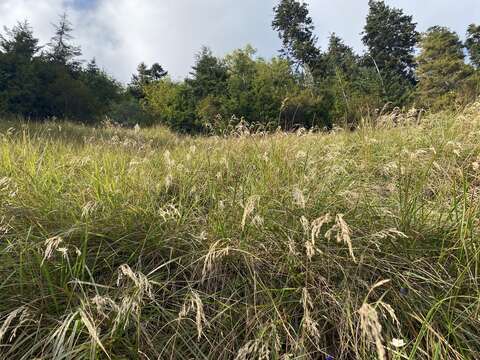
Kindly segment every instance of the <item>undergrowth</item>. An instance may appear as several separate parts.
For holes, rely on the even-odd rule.
[[[252,134],[244,130],[227,137],[194,138],[177,136],[161,128],[147,129],[91,128],[65,123],[24,124],[5,122],[0,126],[0,355],[4,359],[420,359],[474,359],[480,357],[480,248],[479,244],[480,146],[480,103],[457,114],[430,115],[415,123],[365,124],[355,132],[335,130],[328,134],[298,133]]]

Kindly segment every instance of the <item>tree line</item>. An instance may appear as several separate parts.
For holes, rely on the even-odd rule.
[[[471,24],[466,30],[466,41],[462,42],[458,34],[445,27],[435,25],[420,35],[412,16],[379,0],[370,0],[366,23],[361,36],[366,49],[365,54],[358,54],[334,33],[330,35],[328,48],[320,49],[307,2],[295,0],[280,0],[274,11],[272,26],[282,40],[282,48],[278,56],[271,59],[257,58],[255,49],[250,45],[219,58],[205,47],[200,50],[190,73],[183,81],[173,81],[160,64],[140,64],[128,85],[122,85],[97,66],[95,60],[85,63],[79,60],[82,51],[73,42],[72,27],[65,14],[61,17],[48,44],[40,46],[28,22],[22,22],[0,34],[0,114],[17,115],[33,120],[42,120],[52,118],[77,120],[88,123],[96,123],[106,118],[125,125],[151,125],[160,123],[182,132],[193,133],[218,132],[243,121],[269,129],[281,128],[289,130],[299,127],[327,129],[337,125],[354,127],[364,117],[374,115],[379,109],[408,108],[413,107],[436,111],[463,106],[477,98],[480,84],[480,25]]]
[[[81,54],[80,48],[72,44],[72,27],[64,14],[54,29],[54,35],[49,43],[44,46],[39,46],[39,40],[35,38],[28,22],[19,23],[11,29],[5,29],[5,33],[0,35],[0,112],[17,115],[32,119],[61,118],[70,118],[89,122],[94,121],[101,114],[108,112],[111,105],[122,97],[121,86],[97,66],[95,59],[84,66],[78,59]]]

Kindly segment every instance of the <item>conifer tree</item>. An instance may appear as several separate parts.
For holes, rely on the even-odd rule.
[[[225,94],[227,85],[228,75],[227,68],[224,62],[213,55],[211,50],[207,47],[203,47],[196,56],[196,61],[190,73],[190,78],[187,79],[186,82],[192,90],[193,94],[196,99],[202,99],[207,96],[220,96]]]
[[[71,22],[69,21],[66,12],[60,18],[59,23],[53,27],[55,27],[55,34],[48,45],[47,57],[52,63],[67,66],[74,70],[78,70],[80,63],[74,59],[81,55],[81,48],[70,43],[73,39],[72,33],[73,29]]]
[[[476,69],[480,69],[480,25],[471,24],[468,28],[467,33],[467,38],[465,44],[469,54],[471,62]]]
[[[315,76],[320,77],[326,75],[321,52],[317,45],[317,38],[314,34],[315,27],[309,13],[308,5],[304,2],[296,0],[281,0],[278,6],[274,7],[274,19],[272,23],[273,29],[277,31],[284,47],[281,51],[281,55],[299,67],[303,67]]]
[[[0,34],[0,111],[29,116],[33,115],[35,111],[36,93],[38,86],[38,78],[35,72],[35,56],[40,49],[38,45],[38,40],[34,37],[33,32],[28,22],[20,22],[11,29],[5,28],[5,35]]]
[[[142,61],[137,68],[137,74],[134,74],[128,88],[129,92],[134,98],[138,99],[142,99],[145,97],[145,93],[144,88],[148,85],[155,81],[158,81],[167,76],[168,72],[164,70],[162,66],[158,63],[154,63],[150,68]]]
[[[19,23],[11,29],[6,28],[6,35],[0,34],[0,52],[4,54],[11,54],[31,60],[33,57],[40,49],[38,45],[39,41],[33,36],[33,32],[27,20]]]
[[[434,109],[441,109],[453,106],[459,91],[473,71],[473,69],[465,63],[464,58],[463,46],[457,34],[446,27],[434,26],[429,29],[422,37],[420,44],[421,52],[418,58],[418,72],[419,82],[418,91],[424,105]]]
[[[334,33],[329,37],[329,44],[328,49],[326,55],[326,60],[329,69],[330,75],[334,75],[337,71],[341,71],[344,74],[350,77],[355,70],[358,66],[358,58],[351,47],[345,44],[343,40]]]
[[[413,16],[405,15],[403,11],[386,5],[384,1],[370,0],[369,3],[370,8],[363,34],[363,42],[368,49],[368,55],[366,61],[370,66],[375,67],[382,79],[384,91],[385,100],[400,105],[406,101],[408,93],[416,83],[414,50],[419,38],[419,34],[416,29],[416,23],[413,22]]]

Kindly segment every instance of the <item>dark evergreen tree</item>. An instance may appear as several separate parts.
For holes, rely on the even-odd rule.
[[[346,45],[343,40],[334,33],[329,37],[329,46],[326,55],[326,61],[329,71],[329,75],[334,75],[337,71],[341,71],[341,72],[349,77],[353,76],[356,71],[358,67],[358,57],[350,46]]]
[[[19,23],[11,29],[5,28],[5,35],[0,34],[0,52],[4,54],[14,54],[15,56],[30,60],[41,49],[38,45],[39,41],[33,36],[33,32],[27,20]]]
[[[464,62],[465,56],[463,50],[463,46],[457,34],[446,27],[434,26],[427,31],[423,36],[421,40],[421,52],[418,58],[418,71],[419,83],[418,92],[424,105],[434,109],[452,108],[460,90],[474,70]]]
[[[116,102],[120,101],[122,97],[122,88],[120,84],[112,78],[104,71],[99,68],[94,58],[88,63],[86,68],[82,73],[81,80],[87,87],[92,97],[93,104],[97,114],[107,113],[112,105]]]
[[[35,112],[36,94],[39,85],[34,66],[35,56],[39,50],[38,41],[34,36],[34,34],[27,21],[19,23],[11,29],[5,28],[5,35],[0,35],[0,111],[29,116],[33,116]]]
[[[353,51],[353,49],[344,43],[343,40],[334,34],[331,34],[329,41],[329,46],[325,58],[328,71],[328,76],[326,89],[331,96],[332,107],[330,110],[336,118],[343,118],[348,121],[349,114],[351,109],[351,98],[353,90],[352,86],[358,71],[358,67],[357,58]]]
[[[72,28],[66,17],[62,16],[60,23],[56,28],[56,32],[47,50],[39,54],[41,49],[28,22],[19,23],[11,29],[5,29],[4,34],[0,34],[0,112],[14,114],[36,119],[42,119],[50,117],[77,119],[87,122],[97,121],[98,117],[107,112],[111,104],[119,99],[122,88],[104,72],[100,70],[93,60],[84,70],[80,63],[74,59],[80,54],[78,48],[69,44]]]
[[[468,28],[467,33],[467,38],[465,44],[469,54],[471,63],[475,66],[476,69],[480,69],[480,25],[471,24]]]
[[[81,55],[80,47],[72,44],[73,36],[72,37],[73,28],[66,14],[60,16],[59,24],[54,25],[55,33],[42,56],[42,61],[38,66],[38,70],[41,86],[39,93],[39,104],[38,108],[42,109],[40,116],[45,117],[68,118],[73,120],[94,121],[95,116],[98,114],[94,99],[94,95],[90,90],[82,77],[83,73],[81,63],[77,58]]]
[[[331,106],[330,111],[332,118],[343,125],[354,126],[371,108],[375,108],[380,105],[381,91],[381,84],[377,73],[368,67],[362,66],[361,58],[355,54],[352,48],[344,43],[343,40],[333,33],[330,37],[328,50],[326,54],[326,62],[328,70],[328,76],[325,87],[325,92],[330,95]]]
[[[161,64],[155,63],[148,69],[147,65],[143,62],[138,65],[137,69],[137,73],[132,76],[131,82],[129,86],[129,91],[132,96],[137,99],[143,99],[145,96],[144,87],[167,76],[168,72],[164,70]]]
[[[168,75],[168,72],[164,70],[162,66],[160,64],[156,63],[154,63],[149,70],[147,74],[150,79],[150,81],[157,81],[163,78]]]
[[[227,89],[228,71],[227,67],[223,61],[214,56],[209,48],[203,47],[200,52],[196,56],[196,61],[190,73],[191,77],[186,80],[187,85],[191,88],[193,96],[197,99],[200,100],[208,96],[221,96],[225,94]]]
[[[72,33],[73,29],[72,25],[68,19],[67,14],[61,15],[58,25],[54,25],[55,29],[55,34],[48,45],[48,49],[46,53],[46,56],[48,60],[55,64],[67,66],[73,70],[78,70],[81,63],[74,59],[81,55],[81,50],[79,46],[76,46],[70,43],[73,39]]]
[[[295,0],[281,0],[279,5],[274,8],[274,19],[272,23],[273,29],[277,31],[283,44],[283,48],[280,54],[300,67],[305,68],[313,74],[320,77],[324,75],[324,70],[321,51],[317,46],[317,38],[314,34],[314,27],[312,19],[309,15],[308,4]]]
[[[370,8],[363,34],[362,40],[367,47],[368,51],[367,57],[365,57],[365,63],[376,69],[381,77],[383,84],[385,99],[397,105],[405,103],[408,94],[416,83],[414,50],[419,38],[419,34],[416,29],[416,23],[413,22],[413,16],[405,15],[403,11],[386,5],[384,1],[370,0],[369,5]]]

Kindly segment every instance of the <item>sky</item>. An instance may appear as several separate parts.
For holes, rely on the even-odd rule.
[[[273,13],[272,9],[278,0],[0,0],[0,27],[12,27],[17,21],[28,20],[42,44],[48,42],[53,32],[52,23],[56,22],[60,14],[67,12],[74,27],[75,42],[82,47],[83,59],[88,60],[95,57],[99,65],[116,78],[127,84],[141,60],[149,64],[158,61],[174,79],[182,79],[187,76],[194,61],[195,53],[204,45],[209,46],[216,55],[220,56],[251,43],[258,51],[258,56],[269,58],[276,55],[281,46],[278,36],[271,28]],[[334,32],[360,53],[364,50],[361,41],[361,33],[368,10],[368,0],[309,0],[310,12],[315,24],[320,46],[325,48],[330,34]],[[480,0],[386,0],[387,4],[404,9],[406,13],[413,15],[421,32],[434,25],[448,26],[463,36],[469,23],[480,23]]]

